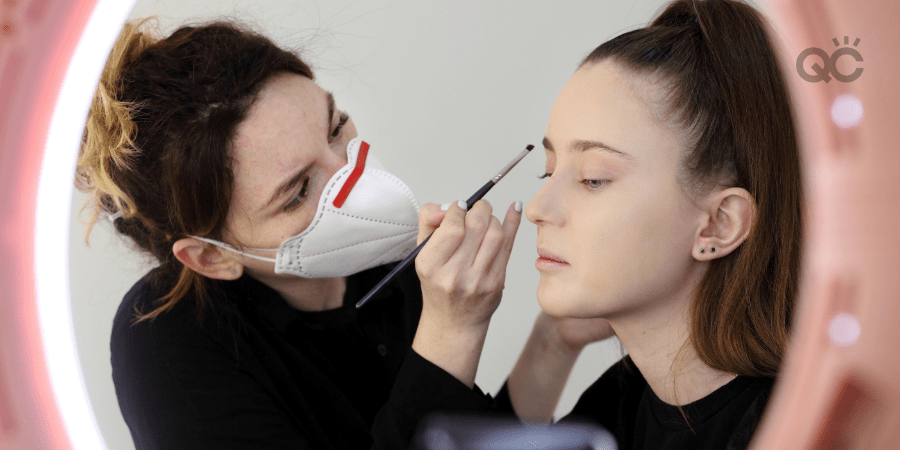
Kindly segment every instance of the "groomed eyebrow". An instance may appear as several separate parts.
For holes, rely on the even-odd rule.
[[[261,210],[263,210],[267,208],[279,198],[292,190],[303,181],[310,169],[310,166],[306,166],[297,171],[290,179],[278,186],[269,200]],[[328,124],[327,129],[330,130],[330,124],[332,123],[336,108],[334,98],[332,92],[326,92],[327,110],[326,124]]]
[[[572,140],[569,145],[569,152],[582,152],[594,149],[601,149],[620,156],[630,160],[634,160],[634,157],[628,154],[599,141],[581,140]],[[555,150],[548,138],[544,137],[542,141],[544,148],[550,151],[555,151]]]

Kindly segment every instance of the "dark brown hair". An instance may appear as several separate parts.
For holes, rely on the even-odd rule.
[[[719,185],[745,188],[754,198],[756,211],[753,226],[745,242],[729,255],[713,260],[696,290],[692,305],[690,342],[703,362],[716,370],[743,375],[775,377],[785,352],[797,290],[800,267],[802,227],[802,199],[799,149],[788,92],[764,18],[752,6],[735,0],[680,0],[670,3],[647,27],[624,33],[597,47],[581,64],[594,64],[610,59],[618,68],[661,87],[661,116],[683,132],[684,149],[680,179],[687,191],[704,191]]]
[[[312,71],[296,54],[283,50],[267,38],[238,23],[221,21],[179,28],[164,39],[154,39],[146,28],[149,19],[125,24],[109,57],[91,107],[77,167],[76,185],[91,194],[93,213],[87,232],[101,214],[123,214],[114,221],[117,232],[131,238],[137,246],[157,259],[160,266],[150,274],[150,283],[168,294],[157,300],[151,313],[139,314],[139,320],[153,318],[187,297],[196,299],[199,314],[207,305],[216,282],[198,274],[178,261],[171,249],[177,240],[192,235],[221,239],[232,196],[233,180],[231,148],[236,128],[245,117],[265,82],[277,73],[293,73],[313,79]]]

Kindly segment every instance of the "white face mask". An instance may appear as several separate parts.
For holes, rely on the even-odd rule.
[[[375,158],[368,154],[369,145],[356,137],[348,145],[347,154],[348,164],[336,172],[324,187],[314,218],[308,227],[299,234],[286,240],[276,249],[244,247],[251,250],[277,252],[275,259],[245,253],[223,242],[192,236],[197,239],[256,259],[275,263],[275,274],[291,274],[306,278],[323,278],[347,276],[381,265],[403,259],[415,248],[418,229],[418,205],[410,189],[396,177],[387,172]]]

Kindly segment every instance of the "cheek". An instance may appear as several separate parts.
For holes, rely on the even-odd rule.
[[[587,316],[604,315],[636,306],[678,290],[678,285],[686,279],[690,263],[690,249],[692,233],[684,206],[671,197],[655,195],[630,195],[626,198],[609,195],[601,201],[587,201],[574,209],[580,212],[569,219],[569,239],[574,249],[572,286],[564,288],[573,300],[569,306],[571,315],[579,314]]]
[[[616,275],[629,292],[652,299],[666,296],[681,290],[681,285],[685,283],[692,264],[691,249],[695,230],[690,204],[679,194],[666,196],[665,191],[659,190],[655,196],[643,198],[640,204],[636,204],[630,215],[630,227],[619,240],[622,264],[617,267],[618,271]]]
[[[580,193],[566,198],[567,213],[566,226],[560,230],[559,241],[564,241],[570,268],[561,272],[541,276],[538,288],[538,299],[541,307],[551,315],[570,317],[595,317],[602,316],[621,308],[622,299],[626,299],[634,276],[634,248],[641,239],[633,223],[639,214],[629,203],[619,203],[614,195]]]
[[[624,291],[628,291],[630,284],[641,264],[644,244],[645,232],[642,222],[645,218],[633,202],[589,202],[594,204],[579,209],[584,212],[572,218],[571,229],[575,243],[576,257],[573,265],[584,288],[600,298],[619,297]],[[603,200],[614,200],[612,197]]]

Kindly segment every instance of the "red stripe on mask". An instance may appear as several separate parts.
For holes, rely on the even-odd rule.
[[[336,208],[341,208],[346,199],[353,188],[364,171],[369,145],[364,141],[361,143],[357,158],[355,167],[344,184],[334,201],[333,204]]]

